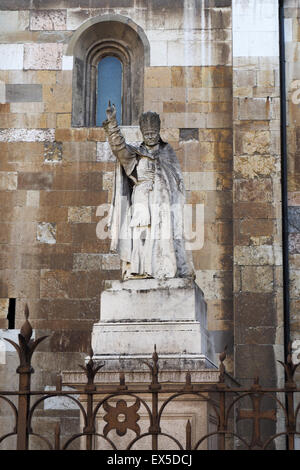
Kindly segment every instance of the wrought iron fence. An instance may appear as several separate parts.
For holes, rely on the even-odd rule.
[[[200,448],[212,438],[217,438],[216,449],[223,450],[234,447],[235,442],[239,441],[244,449],[270,449],[277,438],[284,438],[286,449],[295,450],[295,440],[300,433],[297,429],[297,421],[299,417],[300,404],[295,403],[296,394],[300,392],[294,381],[294,376],[297,365],[293,365],[291,353],[285,363],[281,362],[285,370],[285,383],[283,388],[266,388],[261,386],[257,377],[250,388],[228,386],[226,382],[226,372],[224,364],[227,352],[221,353],[218,380],[214,383],[192,383],[190,372],[186,373],[185,384],[167,384],[159,382],[159,358],[155,349],[152,358],[152,362],[142,361],[148,366],[151,380],[148,384],[126,384],[124,372],[120,372],[119,384],[108,385],[104,388],[95,381],[96,373],[101,374],[103,365],[92,361],[93,352],[90,350],[90,359],[82,368],[86,377],[86,381],[81,390],[64,391],[60,380],[53,391],[31,391],[31,377],[34,371],[31,365],[32,355],[37,347],[47,336],[41,337],[35,340],[31,339],[32,328],[28,320],[29,314],[27,305],[25,311],[25,322],[20,331],[18,344],[6,338],[15,348],[19,356],[20,364],[16,371],[19,375],[19,391],[0,391],[0,399],[10,407],[14,416],[14,428],[0,437],[0,444],[10,437],[16,436],[16,450],[28,450],[30,437],[35,436],[42,440],[48,450],[65,450],[70,448],[75,441],[81,439],[81,449],[91,450],[95,448],[96,437],[103,439],[112,450],[118,450],[117,444],[110,438],[113,430],[118,437],[124,436],[129,430],[136,436],[127,443],[126,450],[134,449],[136,444],[146,437],[150,438],[149,448],[153,450],[159,449],[159,440],[163,437],[170,439],[179,450],[195,450]],[[216,422],[216,429],[203,435],[199,438],[192,440],[192,426],[190,420],[186,422],[183,442],[163,430],[161,426],[165,410],[168,404],[179,398],[193,396],[209,404],[214,411]],[[41,434],[34,431],[34,420],[35,412],[42,403],[52,397],[66,397],[77,405],[81,417],[82,429],[62,442],[59,422],[57,423],[52,441]],[[276,423],[280,414],[282,415],[283,428],[271,434],[262,435],[262,420]],[[142,432],[139,423],[141,406],[143,406],[148,420],[147,430]],[[246,436],[237,430],[237,424],[245,420],[251,425]],[[263,410],[262,402],[267,397],[274,405]],[[100,413],[103,426],[102,432],[96,428]],[[248,399],[248,405],[244,407],[245,399]],[[17,398],[15,404],[13,397]]]

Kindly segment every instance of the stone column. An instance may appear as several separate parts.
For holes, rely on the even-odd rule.
[[[284,373],[278,366],[277,360],[283,358],[282,264],[280,141],[279,43],[278,34],[278,0],[256,1],[254,9],[253,3],[236,0],[233,3],[233,98],[234,102],[233,121],[234,143],[234,316],[235,350],[235,377],[243,385],[252,384],[254,376],[260,376],[262,384],[270,386],[280,385]]]

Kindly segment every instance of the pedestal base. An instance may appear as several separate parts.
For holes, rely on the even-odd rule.
[[[106,285],[107,289],[101,294],[101,310],[99,323],[94,324],[92,335],[92,346],[94,353],[94,358],[111,362],[128,359],[131,363],[136,359],[151,358],[155,345],[161,359],[165,360],[172,369],[178,368],[182,361],[196,361],[200,367],[214,367],[211,358],[213,357],[206,328],[206,304],[201,290],[193,280],[178,278],[166,280],[147,279],[122,281],[107,281]]]

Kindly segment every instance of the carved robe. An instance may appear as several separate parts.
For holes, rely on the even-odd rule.
[[[158,150],[151,154],[143,143],[137,147],[126,144],[116,122],[110,122],[105,125],[111,148],[118,160],[116,168],[114,190],[109,223],[111,232],[111,250],[118,252],[122,261],[123,275],[124,279],[134,277],[151,277],[161,279],[179,277],[191,277],[194,273],[191,258],[185,250],[183,234],[183,210],[185,198],[182,174],[175,152],[169,144],[160,141]]]

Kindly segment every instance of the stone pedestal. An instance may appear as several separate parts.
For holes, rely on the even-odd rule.
[[[109,361],[110,367],[114,368],[114,362],[120,367],[120,360],[126,360],[126,368],[135,368],[136,360],[151,357],[155,345],[160,357],[169,369],[182,370],[182,364],[193,369],[214,367],[206,326],[206,304],[201,290],[193,280],[180,278],[166,280],[148,279],[141,279],[122,281],[106,281],[106,289],[101,296],[101,306],[100,321],[94,325],[92,336],[92,346],[94,353],[94,359]]]
[[[218,439],[214,433],[217,429],[217,406],[209,391],[197,393],[199,385],[218,383],[219,371],[212,361],[209,338],[206,328],[206,304],[201,290],[193,280],[180,278],[161,281],[156,279],[141,279],[122,281],[107,281],[101,299],[100,321],[94,325],[92,335],[93,361],[105,364],[94,379],[97,395],[94,400],[107,401],[107,405],[99,407],[95,422],[98,435],[94,442],[94,449],[111,449],[111,444],[101,438],[108,420],[107,415],[109,408],[115,417],[109,436],[118,449],[126,449],[135,436],[132,430],[122,434],[116,432],[120,419],[124,419],[124,412],[137,403],[137,396],[141,400],[136,418],[142,438],[132,446],[132,450],[152,448],[151,421],[148,414],[156,402],[159,410],[163,411],[159,423],[161,430],[158,441],[158,449],[178,450],[176,439],[183,444],[183,449],[187,438],[187,426],[189,422],[191,446],[195,446],[201,437],[210,434],[199,446],[199,449],[218,449]],[[152,357],[155,344],[158,355],[158,393],[155,397],[149,392],[153,378],[145,360],[153,367],[154,361]],[[85,376],[81,373],[63,373],[63,382],[84,391]],[[195,384],[182,393],[186,384],[187,372],[191,383]],[[84,392],[80,401],[86,406],[86,397]],[[125,381],[120,385],[120,371]]]

